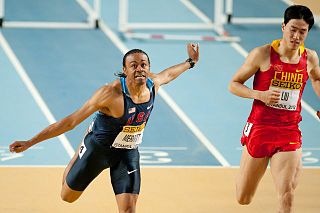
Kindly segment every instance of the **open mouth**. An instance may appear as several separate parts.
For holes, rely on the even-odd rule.
[[[146,73],[144,72],[138,72],[135,74],[135,78],[146,78]]]

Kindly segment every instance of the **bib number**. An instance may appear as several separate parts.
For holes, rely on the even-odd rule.
[[[270,89],[276,90],[280,91],[280,99],[277,104],[267,105],[274,108],[287,110],[291,111],[295,111],[297,109],[298,99],[299,101],[300,90],[296,90],[280,89],[276,87],[270,87]]]
[[[143,124],[139,126],[124,126],[122,131],[118,134],[112,145],[112,147],[116,148],[129,149],[135,149],[139,146],[138,145],[142,143],[143,133],[145,125],[146,124]]]

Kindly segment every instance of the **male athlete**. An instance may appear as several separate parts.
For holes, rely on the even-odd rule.
[[[238,202],[243,205],[249,204],[253,197],[259,182],[264,174],[270,161],[271,172],[278,195],[279,203],[279,212],[284,213],[288,213],[293,211],[293,207],[294,191],[297,185],[301,167],[301,133],[298,125],[301,120],[301,97],[307,80],[310,79],[315,93],[320,97],[320,76],[319,59],[316,52],[304,47],[304,42],[308,34],[314,23],[313,15],[309,8],[299,5],[295,5],[287,8],[284,14],[284,21],[282,25],[283,38],[279,40],[276,40],[269,44],[255,48],[250,53],[243,64],[233,77],[229,85],[229,90],[234,94],[240,97],[254,99],[251,112],[243,131],[241,142],[244,147],[240,164],[240,172],[236,184],[236,194]],[[243,84],[254,75],[253,89],[248,88]]]
[[[123,72],[120,78],[107,85],[103,86],[95,92],[93,96],[79,109],[70,115],[59,121],[47,127],[31,139],[26,141],[16,141],[10,145],[10,151],[19,153],[40,142],[64,133],[72,129],[95,112],[97,112],[95,119],[89,127],[85,136],[80,145],[78,150],[66,168],[63,177],[61,196],[64,201],[73,202],[79,198],[82,193],[94,178],[106,168],[110,168],[111,181],[120,213],[134,213],[140,189],[140,169],[138,145],[142,142],[143,132],[153,107],[155,96],[161,85],[168,83],[176,78],[185,71],[192,67],[198,62],[199,56],[199,46],[194,44],[188,44],[187,47],[189,58],[184,62],[168,68],[157,74],[150,73],[150,61],[148,56],[144,51],[137,49],[131,50],[124,55],[123,60]]]

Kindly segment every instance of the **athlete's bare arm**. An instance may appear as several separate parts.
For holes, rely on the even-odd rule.
[[[183,62],[185,63],[178,64],[168,68],[164,70],[157,74],[152,74],[151,77],[153,80],[155,85],[156,91],[157,91],[160,86],[168,83],[176,78],[185,71],[189,69],[190,68],[190,64],[187,62]],[[189,58],[190,58],[195,62],[193,63],[197,63],[199,59],[199,46],[200,45],[196,44],[189,43],[187,46],[187,50]]]
[[[310,67],[310,70],[308,70],[308,74],[311,81],[312,86],[314,90],[318,97],[320,97],[320,73],[319,60],[318,56],[316,52],[312,50],[308,50],[308,67]]]
[[[241,97],[260,100],[267,104],[273,104],[278,102],[280,97],[280,92],[272,90],[262,91],[254,90],[243,84],[258,71],[261,70],[267,70],[270,65],[270,45],[266,45],[264,46],[258,47],[252,50],[247,57],[244,63],[235,74],[231,80],[229,84],[229,91],[234,94]]]
[[[96,91],[92,97],[87,101],[85,103],[82,107],[70,115],[50,125],[44,129],[39,133],[31,139],[26,141],[16,141],[9,146],[9,151],[18,153],[24,151],[30,147],[40,142],[57,136],[71,130],[96,111],[101,109],[107,112],[108,108],[108,104],[111,103],[112,97],[116,95],[113,87],[108,85],[102,87]]]

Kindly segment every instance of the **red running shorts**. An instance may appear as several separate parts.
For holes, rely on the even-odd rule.
[[[241,143],[243,146],[246,145],[248,152],[251,156],[255,158],[272,157],[275,153],[279,152],[283,152],[294,151],[301,148],[302,140],[301,132],[298,125],[283,126],[272,126],[247,123],[244,128],[243,133],[241,139]]]

